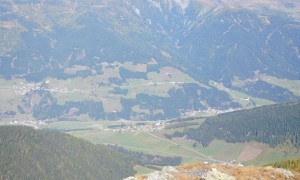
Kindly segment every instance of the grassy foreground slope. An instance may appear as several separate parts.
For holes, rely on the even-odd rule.
[[[300,158],[297,159],[289,160],[287,160],[281,161],[269,164],[268,165],[278,168],[282,168],[292,170],[290,171],[300,172]]]
[[[52,131],[36,130],[28,127],[14,126],[0,126],[0,179],[107,179],[111,180],[116,179],[122,179],[134,174],[133,166],[134,164],[132,160],[102,145],[95,145],[80,139],[64,134]]]

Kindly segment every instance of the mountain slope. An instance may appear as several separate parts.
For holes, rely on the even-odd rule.
[[[9,84],[17,84],[21,81],[27,84],[34,82],[42,84],[50,82],[49,87],[38,87],[49,92],[55,97],[66,112],[59,112],[54,118],[64,119],[72,108],[80,111],[75,114],[92,114],[81,109],[80,104],[88,104],[91,100],[99,105],[99,111],[105,112],[96,117],[90,115],[90,119],[149,119],[153,120],[175,118],[189,112],[212,109],[248,108],[278,102],[286,102],[299,99],[300,86],[290,89],[291,81],[300,81],[300,33],[299,13],[300,5],[297,0],[286,2],[268,0],[261,2],[238,0],[215,1],[199,0],[150,0],[139,2],[133,0],[123,1],[112,0],[106,1],[85,1],[79,0],[75,2],[60,0],[49,2],[37,0],[11,1],[5,0],[0,5],[0,78]],[[19,99],[9,99],[0,108],[3,112],[16,111],[18,105],[24,109],[23,103],[27,92],[23,92]],[[287,86],[268,82],[264,77],[276,78],[284,81]],[[182,106],[174,101],[174,94],[185,100]],[[212,85],[212,82],[220,84],[229,90],[220,89]],[[164,103],[175,105],[175,107],[161,108]],[[75,97],[64,94],[68,89]],[[231,91],[243,93],[242,98]],[[62,86],[66,91],[60,91],[58,85]],[[33,118],[40,119],[53,118],[51,115],[43,118]],[[115,91],[114,88],[120,88],[122,93]],[[49,114],[56,114],[52,108]],[[237,82],[244,82],[237,87]],[[33,113],[28,109],[27,114]],[[112,103],[106,102],[113,99]],[[141,86],[153,86],[149,88]],[[11,85],[9,89],[15,88]],[[102,93],[106,88],[107,92]]]
[[[274,146],[281,145],[287,142],[290,143],[298,149],[300,145],[299,142],[300,128],[300,102],[296,102],[292,103],[288,103],[266,106],[258,108],[239,111],[223,114],[213,117],[207,118],[203,124],[199,128],[186,130],[184,133],[174,133],[174,136],[182,136],[186,134],[189,138],[201,142],[203,146],[207,146],[213,139],[223,139],[230,143],[245,142],[249,142],[253,141],[265,143]]]
[[[133,167],[133,161],[102,145],[95,145],[68,135],[50,131],[42,130],[35,130],[31,128],[18,126],[0,126],[0,179],[120,179],[134,174]]]

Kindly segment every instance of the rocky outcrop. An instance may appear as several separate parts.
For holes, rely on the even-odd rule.
[[[263,179],[272,179],[281,180],[290,179],[295,180],[300,179],[300,175],[284,169],[280,169],[271,167],[244,167],[239,165],[225,164],[212,164],[199,163],[195,164],[191,164],[185,165],[178,167],[165,167],[160,171],[156,171],[152,173],[144,175],[140,175],[133,177],[126,178],[126,180],[187,180],[232,180],[237,180],[250,179],[254,180]]]

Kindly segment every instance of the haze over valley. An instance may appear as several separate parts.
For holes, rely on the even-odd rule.
[[[299,145],[300,123],[299,109],[300,95],[300,2],[296,0],[281,1],[277,0],[252,1],[236,0],[147,0],[141,1],[95,0],[55,0],[51,1],[37,0],[1,0],[0,6],[0,125],[9,129],[15,126],[29,126],[39,130],[30,136],[36,137],[45,130],[58,131],[86,140],[94,144],[106,145],[109,151],[124,154],[118,158],[129,158],[132,168],[116,163],[123,171],[112,178],[117,178],[146,173],[168,166],[177,166],[187,163],[200,162],[245,165],[262,165],[300,157]],[[103,174],[95,174],[92,168],[89,175],[81,178],[104,177],[109,170],[103,170]],[[32,130],[15,127],[11,130],[13,138],[20,131],[26,133]],[[0,178],[10,178],[10,168],[1,168],[0,173],[6,171]],[[16,147],[25,147],[22,142],[32,144],[25,137]],[[92,154],[101,150],[91,146],[89,150]],[[42,162],[32,161],[33,165],[42,163],[41,169],[46,168]],[[53,177],[40,175],[47,171],[41,170],[37,177]],[[97,166],[100,164],[89,161],[85,164]],[[62,173],[62,177],[70,175]]]

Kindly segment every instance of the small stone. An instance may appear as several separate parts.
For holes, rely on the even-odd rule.
[[[289,179],[289,178],[293,178],[294,176],[294,175],[291,171],[284,169],[280,168],[276,168],[275,171],[276,172],[283,174],[285,177]]]
[[[219,171],[214,168],[213,167],[214,171],[210,171],[203,175],[201,178],[203,178],[207,180],[235,180],[236,178],[227,174],[223,173]]]

